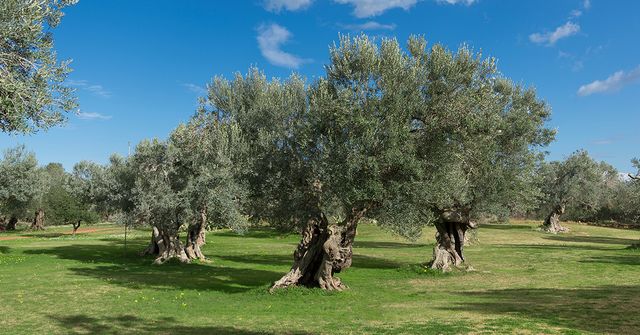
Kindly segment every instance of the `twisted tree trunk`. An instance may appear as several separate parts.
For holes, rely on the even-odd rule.
[[[270,290],[272,292],[276,289],[299,285],[310,287],[319,287],[326,290],[336,290],[340,291],[347,288],[335,274],[340,272],[350,267],[352,263],[352,248],[357,229],[357,225],[368,209],[353,209],[347,218],[339,225],[330,225],[325,215],[320,213],[309,218],[306,226],[302,232],[302,238],[294,254],[294,263],[289,272],[273,284]]]
[[[200,220],[197,224],[190,226],[188,231],[186,243],[185,251],[189,259],[198,259],[202,261],[207,260],[201,250],[201,246],[206,243],[206,235],[207,213],[206,208],[203,208],[200,212]]]
[[[39,209],[35,211],[35,215],[32,224],[30,228],[32,230],[44,230],[44,218],[45,214],[43,209]]]
[[[440,219],[435,225],[437,230],[436,235],[436,243],[433,250],[433,257],[428,266],[432,269],[436,269],[444,271],[449,271],[453,267],[458,267],[462,265],[465,260],[463,252],[464,248],[467,230],[471,228],[476,228],[476,224],[470,220],[468,211],[452,210],[450,211],[445,211],[440,215]]]
[[[73,223],[72,221],[73,230],[72,235],[75,236],[77,231],[81,224],[81,220],[78,220],[77,223]]]
[[[548,215],[541,227],[544,231],[552,233],[567,232],[569,229],[560,225],[560,217],[565,211],[565,205],[558,205],[553,208],[552,212]]]
[[[16,225],[18,221],[17,217],[13,216],[9,219],[8,225],[7,223],[6,229],[7,231],[14,230],[16,229]]]
[[[154,226],[153,229],[150,245],[140,254],[145,255],[152,255],[156,256],[153,264],[161,264],[171,259],[176,259],[183,263],[189,263],[190,261],[181,242],[180,242],[177,230],[171,230],[161,229]]]

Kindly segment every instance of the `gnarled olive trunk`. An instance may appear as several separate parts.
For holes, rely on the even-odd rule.
[[[326,290],[342,290],[347,288],[335,274],[350,267],[352,262],[352,248],[356,233],[358,223],[365,213],[367,209],[359,209],[351,212],[341,225],[330,225],[326,217],[322,212],[308,219],[306,227],[302,231],[302,238],[294,254],[294,263],[289,272],[273,284],[270,291],[291,286],[300,285],[310,287],[319,287]]]
[[[78,220],[77,223],[72,222],[73,230],[72,235],[75,236],[77,231],[81,224],[81,220]]]
[[[177,230],[164,230],[154,226],[153,229],[150,245],[140,254],[145,255],[156,255],[155,264],[161,264],[169,260],[174,258],[184,263],[191,262],[185,252],[184,247],[180,241]]]
[[[40,209],[39,209],[35,211],[34,219],[30,228],[32,230],[44,230],[44,219],[45,215],[44,210]]]
[[[15,230],[18,221],[17,217],[13,216],[9,219],[7,226],[6,225],[6,230]]]
[[[560,225],[560,217],[565,211],[565,205],[558,205],[553,208],[552,212],[548,215],[541,227],[543,231],[554,233],[565,232],[569,229]]]
[[[206,207],[200,211],[200,219],[198,223],[189,227],[187,235],[186,245],[185,250],[187,256],[191,259],[198,259],[203,261],[207,259],[201,251],[201,246],[206,243],[206,234],[207,214]]]
[[[467,212],[456,210],[452,211],[444,211],[440,216],[439,221],[435,224],[436,230],[436,243],[433,250],[433,258],[429,264],[430,269],[438,269],[443,271],[447,271],[454,267],[458,267],[462,265],[465,260],[463,253],[464,249],[466,233],[468,229],[477,227],[475,223],[471,221]]]

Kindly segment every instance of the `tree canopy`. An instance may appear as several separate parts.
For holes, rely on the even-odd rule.
[[[0,4],[0,131],[14,133],[29,133],[41,129],[46,129],[65,121],[64,113],[71,111],[77,106],[72,88],[64,83],[69,71],[69,61],[58,61],[53,42],[51,30],[59,24],[63,15],[62,8],[77,3],[77,0],[2,0]]]

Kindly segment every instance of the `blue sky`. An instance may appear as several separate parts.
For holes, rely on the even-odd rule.
[[[631,171],[630,158],[639,156],[640,132],[640,1],[586,0],[543,1],[453,0],[251,0],[244,1],[167,0],[81,0],[78,5],[65,10],[66,16],[54,33],[58,54],[61,59],[73,59],[69,83],[78,89],[80,114],[70,116],[66,125],[28,136],[0,135],[0,149],[23,143],[36,153],[40,163],[61,162],[68,169],[83,158],[105,163],[112,152],[126,154],[129,141],[133,146],[143,138],[164,137],[180,122],[188,120],[195,110],[197,98],[214,75],[230,76],[239,71],[244,73],[252,65],[257,65],[270,77],[286,77],[294,70],[312,79],[323,74],[323,65],[328,61],[328,46],[342,33],[356,34],[361,31],[373,36],[396,36],[403,44],[411,34],[424,34],[430,43],[441,43],[453,49],[464,43],[488,56],[497,57],[501,72],[515,81],[536,88],[540,97],[549,103],[553,110],[551,126],[558,129],[557,141],[549,147],[550,159],[561,159],[577,149],[586,149],[597,159],[607,161],[622,171]]]

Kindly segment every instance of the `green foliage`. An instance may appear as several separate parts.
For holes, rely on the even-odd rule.
[[[27,133],[34,132],[41,128],[46,129],[64,121],[64,113],[73,110],[77,105],[72,89],[65,85],[64,81],[70,71],[68,67],[69,61],[58,62],[53,46],[52,29],[58,25],[63,15],[61,9],[78,1],[76,0],[2,0],[0,4],[0,131],[15,133]]]
[[[170,142],[175,151],[177,170],[178,174],[186,179],[186,184],[179,191],[179,196],[186,200],[185,221],[194,223],[199,222],[201,213],[205,212],[207,219],[207,225],[213,227],[226,227],[242,233],[248,227],[248,221],[243,208],[247,192],[245,182],[239,178],[243,172],[237,164],[247,149],[240,135],[240,130],[236,124],[208,118],[203,114],[197,114],[188,124],[179,126],[171,135]]]
[[[34,153],[27,151],[26,147],[22,145],[6,150],[3,154],[2,160],[0,162],[0,214],[20,218],[24,218],[27,214],[30,205],[39,194],[37,185],[39,181],[39,177],[36,158]]]
[[[593,160],[586,151],[577,151],[563,161],[550,162],[541,166],[540,172],[540,187],[542,194],[540,207],[543,215],[547,214],[556,206],[565,206],[567,210],[567,218],[589,220],[602,208],[613,207],[612,201],[619,183],[618,173],[613,167],[603,162],[599,163]]]
[[[45,219],[47,225],[61,225],[73,223],[80,221],[84,223],[96,223],[99,219],[98,215],[94,212],[87,209],[81,202],[78,197],[73,194],[65,187],[59,184],[54,184],[44,196],[44,211],[46,216]]]

